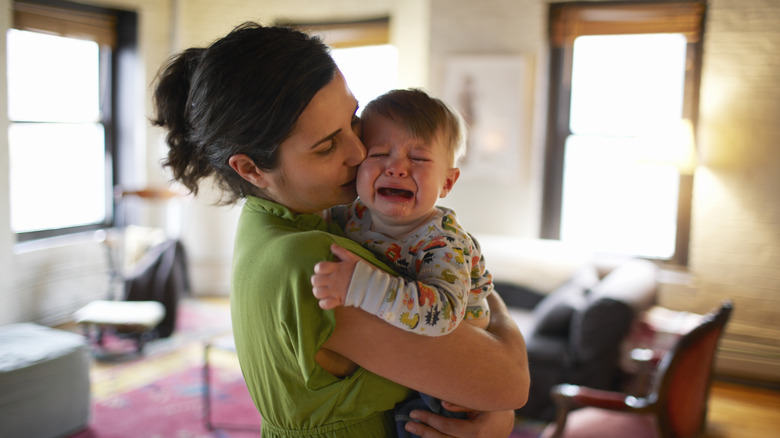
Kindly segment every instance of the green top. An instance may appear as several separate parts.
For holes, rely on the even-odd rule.
[[[387,437],[396,435],[391,411],[395,404],[409,396],[410,390],[361,368],[346,378],[337,378],[320,367],[315,360],[315,354],[332,333],[335,323],[333,312],[320,309],[312,291],[310,279],[316,262],[332,258],[329,247],[336,243],[375,263],[380,264],[370,252],[345,237],[337,225],[327,223],[318,215],[292,213],[284,206],[255,197],[248,197],[238,223],[234,253],[231,295],[231,315],[238,355],[249,391],[262,416],[262,438],[305,436],[310,437]]]

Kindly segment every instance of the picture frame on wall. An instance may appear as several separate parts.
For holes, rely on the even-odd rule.
[[[513,180],[518,178],[521,171],[521,151],[525,149],[527,129],[527,62],[521,55],[456,55],[445,60],[444,85],[443,98],[461,114],[468,128],[469,134],[466,153],[460,163],[461,178],[468,179]]]

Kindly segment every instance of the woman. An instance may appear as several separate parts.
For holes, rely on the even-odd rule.
[[[239,358],[246,383],[263,418],[263,436],[382,437],[394,435],[391,409],[416,389],[475,411],[469,420],[452,420],[421,412],[414,414],[421,423],[407,423],[407,430],[422,436],[506,436],[511,431],[512,411],[525,403],[529,386],[524,340],[496,296],[489,302],[494,314],[487,332],[473,327],[459,328],[447,336],[427,339],[395,328],[355,307],[323,312],[311,292],[310,279],[316,262],[331,258],[330,247],[334,242],[381,266],[370,253],[346,238],[338,227],[325,221],[319,213],[329,207],[354,201],[356,167],[366,156],[359,135],[357,104],[324,44],[300,32],[246,23],[207,48],[189,49],[176,56],[162,70],[154,96],[157,113],[154,123],[167,129],[168,157],[165,164],[177,179],[196,194],[200,180],[212,176],[224,191],[226,203],[245,200],[236,236],[231,293],[231,314]],[[437,366],[428,366],[431,355],[438,357]]]

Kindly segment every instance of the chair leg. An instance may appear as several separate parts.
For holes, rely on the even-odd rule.
[[[136,339],[137,345],[137,353],[141,354],[145,345],[149,342],[158,338],[157,329],[153,327],[152,329],[146,330],[138,334]]]
[[[203,397],[204,421],[207,430],[212,431],[223,429],[260,433],[260,427],[254,427],[249,425],[231,424],[220,423],[212,421],[212,383],[211,368],[209,360],[210,352],[212,345],[211,343],[206,343],[204,349],[203,381],[204,381]],[[219,345],[214,347],[219,349]]]
[[[211,420],[211,389],[209,359],[209,354],[210,344],[206,344],[204,348],[204,365],[203,370],[204,388],[203,392],[204,402],[204,415],[206,427],[209,430],[214,430]]]
[[[562,438],[565,427],[569,410],[565,408],[560,408],[556,414],[555,420],[553,424],[554,428],[552,434],[545,438]]]
[[[571,411],[571,407],[567,400],[558,393],[556,388],[553,388],[551,395],[556,407],[556,412],[554,420],[552,424],[554,428],[551,433],[545,433],[544,438],[562,438],[569,412]]]

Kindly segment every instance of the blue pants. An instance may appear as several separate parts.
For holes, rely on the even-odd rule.
[[[426,410],[448,418],[456,418],[463,419],[467,418],[466,413],[448,411],[442,407],[440,400],[425,394],[419,393],[419,397],[413,397],[396,405],[395,410],[395,416],[398,438],[419,438],[418,436],[408,432],[403,428],[408,421],[416,421],[409,417],[409,413],[413,410]]]

